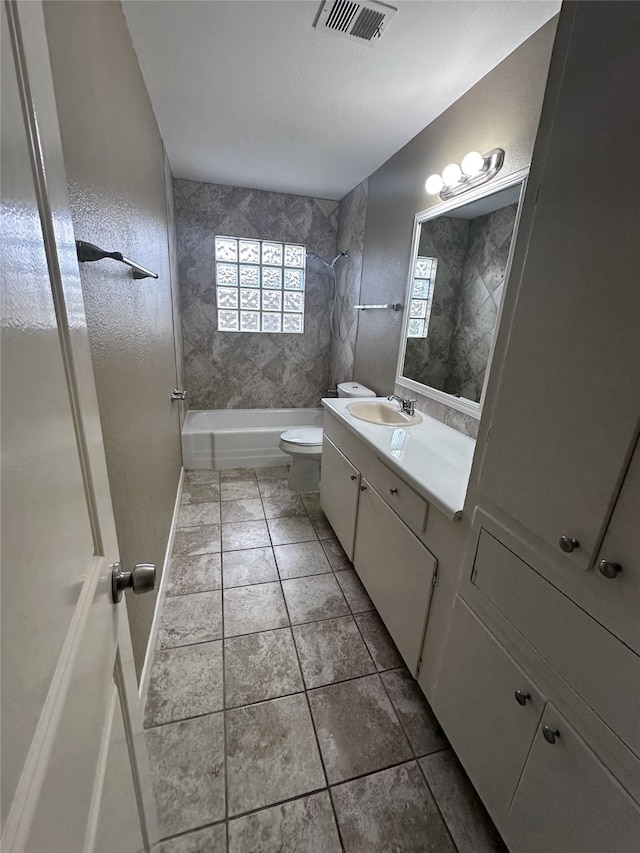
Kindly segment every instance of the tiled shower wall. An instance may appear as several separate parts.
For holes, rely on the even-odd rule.
[[[307,260],[304,334],[236,333],[218,332],[214,280],[214,238],[215,234],[300,243],[330,262],[337,253],[339,203],[335,201],[176,179],[174,183],[180,290],[182,305],[185,377],[190,409],[316,407],[330,386],[330,345],[329,322],[333,283],[332,276],[318,260],[312,257]]]
[[[358,312],[354,307],[360,300],[360,288],[362,271],[368,190],[368,181],[364,180],[340,201],[338,232],[338,251],[348,251],[350,258],[340,260],[337,265],[338,289],[338,297],[334,319],[334,329],[337,334],[331,339],[330,358],[330,369],[331,385],[334,386],[341,382],[352,380],[354,364],[358,319]]]
[[[459,288],[459,296],[454,329],[449,356],[450,369],[444,388],[446,392],[479,401],[481,394],[495,329],[503,289],[504,277],[513,231],[517,206],[513,204],[472,220],[468,226],[466,238],[466,255]],[[457,220],[460,228],[467,223]]]

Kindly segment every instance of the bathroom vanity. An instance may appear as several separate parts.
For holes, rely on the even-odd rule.
[[[421,422],[407,427],[372,424],[354,417],[347,409],[354,401],[329,399],[323,401],[325,411],[321,495],[322,508],[374,603],[412,674],[419,677],[424,635],[433,589],[438,579],[438,558],[429,539],[440,539],[439,528],[454,526],[462,511],[475,445],[473,440],[423,414]],[[379,401],[393,409],[384,398]]]

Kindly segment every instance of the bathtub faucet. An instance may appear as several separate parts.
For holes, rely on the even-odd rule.
[[[171,398],[170,396],[171,401],[182,400],[186,400],[187,393],[185,390],[173,389],[171,393]]]

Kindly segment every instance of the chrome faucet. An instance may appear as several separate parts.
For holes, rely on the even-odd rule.
[[[410,400],[406,398],[400,394],[391,394],[393,395],[388,395],[387,399],[390,401],[396,400],[399,404],[400,408],[400,411],[405,412],[411,416],[415,415],[415,406],[418,400]]]

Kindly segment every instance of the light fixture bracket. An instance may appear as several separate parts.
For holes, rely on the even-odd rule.
[[[474,175],[470,176],[463,175],[461,179],[452,185],[445,185],[439,194],[442,200],[448,200],[476,187],[481,185],[490,180],[499,172],[503,165],[505,153],[504,149],[499,148],[495,148],[483,155],[484,157],[484,165],[481,171]]]

